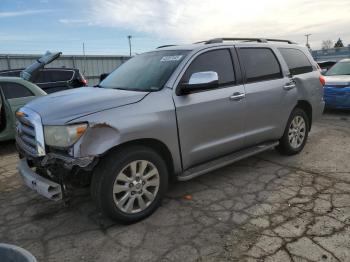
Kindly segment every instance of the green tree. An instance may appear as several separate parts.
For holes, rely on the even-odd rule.
[[[337,48],[344,47],[342,40],[339,38],[335,44],[334,47]]]

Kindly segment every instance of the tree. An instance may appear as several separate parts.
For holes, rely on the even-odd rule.
[[[334,48],[337,48],[344,47],[342,40],[339,38],[336,43],[335,42]]]
[[[322,43],[322,49],[331,49],[333,46],[333,44],[332,40],[323,40]]]

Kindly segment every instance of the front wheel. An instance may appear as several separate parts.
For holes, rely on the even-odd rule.
[[[293,155],[299,153],[304,147],[306,143],[308,135],[309,129],[309,120],[304,110],[300,108],[295,108],[292,112],[289,119],[283,135],[279,142],[280,142],[277,148],[280,153],[287,155]]]
[[[145,147],[132,147],[113,153],[112,153],[100,162],[94,173],[92,183],[92,195],[95,201],[102,212],[111,218],[120,222],[126,223],[130,223],[138,221],[148,216],[154,212],[160,204],[168,184],[168,174],[166,165],[163,159],[154,151]]]

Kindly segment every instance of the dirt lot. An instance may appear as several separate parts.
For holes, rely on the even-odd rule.
[[[40,197],[25,187],[16,171],[16,154],[12,143],[0,143],[0,241],[19,245],[29,250],[41,261],[221,261],[350,261],[350,113],[342,112],[329,112],[314,126],[305,149],[299,156],[284,157],[273,151],[263,153],[188,182],[177,183],[172,185],[162,206],[154,215],[139,223],[127,226],[113,223],[99,214],[92,203],[87,191],[81,189],[68,207],[60,203],[54,203]],[[182,198],[188,194],[192,195],[192,201]]]

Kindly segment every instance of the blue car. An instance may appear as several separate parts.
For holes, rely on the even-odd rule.
[[[338,62],[328,70],[325,74],[324,99],[326,107],[334,109],[350,109],[350,59],[343,59]]]

